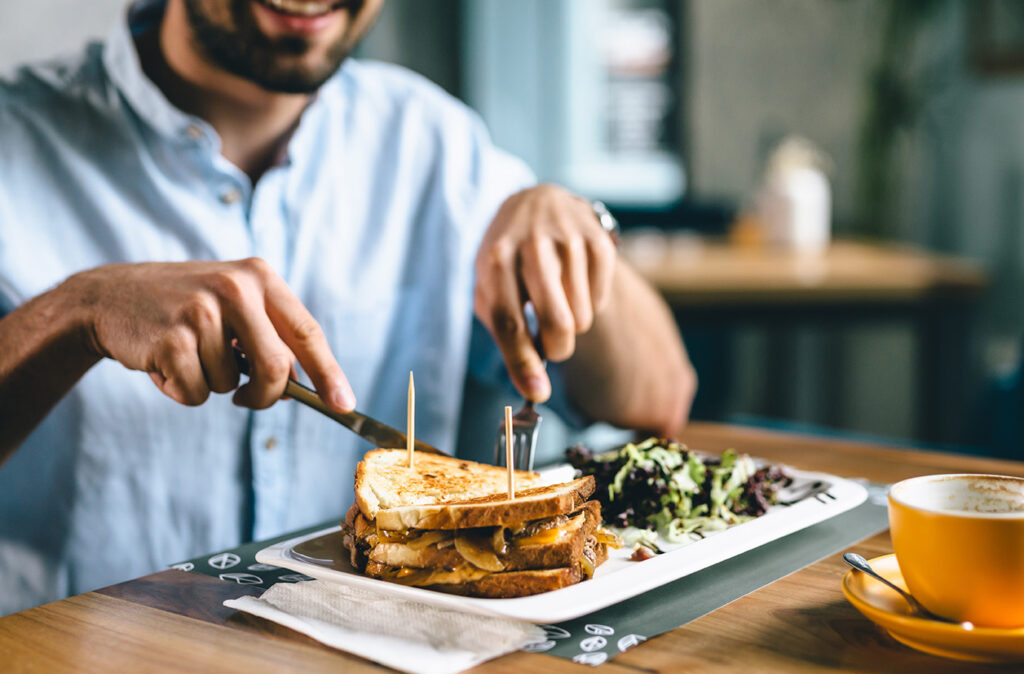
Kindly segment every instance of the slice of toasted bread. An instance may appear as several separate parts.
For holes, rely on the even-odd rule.
[[[509,598],[533,595],[563,588],[578,583],[588,577],[579,563],[568,566],[552,569],[531,570],[494,573],[464,583],[428,586],[428,588],[456,594],[488,598]],[[608,547],[598,543],[595,547],[596,558],[595,567],[608,560]]]
[[[516,492],[515,499],[509,500],[503,490],[474,498],[452,499],[446,502],[427,502],[387,508],[378,508],[376,512],[376,528],[387,530],[428,529],[454,529],[510,525],[577,511],[595,490],[594,476],[586,476],[569,482],[542,487],[535,487]]]
[[[513,536],[505,547],[505,552],[495,555],[503,570],[543,569],[569,566],[582,555],[586,540],[600,525],[600,504],[596,501],[588,501],[582,509],[573,514],[561,525],[543,529],[544,533],[551,532],[551,537],[541,534]],[[440,545],[436,543],[423,547],[408,543],[378,542],[369,553],[369,560],[393,567],[424,568],[454,568],[472,560],[464,557],[452,542],[451,533]],[[554,525],[554,518],[547,518],[536,523],[542,525]],[[526,535],[530,533],[531,527],[527,527]],[[453,532],[456,536],[462,532]],[[535,542],[539,538],[544,542]],[[484,541],[488,538],[485,532]]]
[[[379,510],[461,501],[507,491],[507,469],[442,455],[416,453],[414,469],[409,469],[407,451],[395,449],[378,449],[366,453],[358,465],[355,478],[356,503],[366,518],[374,520]],[[541,477],[535,472],[515,471],[516,492],[538,485]]]
[[[533,595],[558,589],[578,583],[585,578],[582,569],[577,565],[548,569],[517,571],[493,573],[478,579],[456,584],[426,586],[427,588],[455,594],[488,598],[509,598]]]
[[[583,580],[586,576],[579,562],[568,566],[549,569],[511,571],[496,573],[484,573],[474,569],[464,575],[458,570],[440,572],[424,576],[426,584],[414,581],[415,575],[407,576],[405,581],[397,580],[402,583],[455,594],[489,598],[508,598],[532,595],[567,587]],[[396,569],[371,562],[367,568],[367,573],[378,577],[387,578],[396,576]],[[608,559],[608,549],[604,544],[596,544],[596,567]]]

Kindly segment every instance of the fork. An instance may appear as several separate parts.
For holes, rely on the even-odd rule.
[[[512,416],[511,432],[514,469],[532,471],[539,427],[543,418],[535,409],[535,402],[526,398],[523,406]],[[532,303],[528,302],[524,309],[535,347],[542,360],[542,366],[546,369],[547,363],[541,342],[539,328],[535,330],[531,327],[537,323],[534,309]],[[499,425],[495,451],[495,466],[506,466],[506,445],[505,424],[504,419]]]
[[[514,469],[532,471],[539,427],[543,417],[535,411],[533,400],[526,400],[523,406],[512,417],[512,442]],[[503,421],[499,426],[498,437],[495,447],[495,465],[505,466],[506,450],[505,425]]]

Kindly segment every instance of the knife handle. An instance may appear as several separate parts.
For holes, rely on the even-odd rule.
[[[324,402],[315,391],[290,378],[287,383],[284,395],[292,398],[326,415],[333,416],[338,414]]]

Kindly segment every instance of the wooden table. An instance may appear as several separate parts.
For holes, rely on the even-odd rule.
[[[0,670],[44,672],[78,669],[101,671],[382,671],[377,665],[328,648],[287,629],[222,607],[221,601],[254,590],[201,575],[171,570],[0,618]],[[858,613],[842,596],[839,581],[846,568],[836,554],[756,591],[709,614],[615,657],[597,671],[606,673],[648,671],[806,671],[837,667],[856,671],[963,672],[965,664],[925,655],[904,647]],[[709,424],[692,424],[683,438],[690,446],[713,451],[734,447],[758,456],[803,468],[890,482],[920,474],[947,472],[983,472],[1024,475],[1024,464],[915,451]],[[475,672],[592,671],[550,655],[517,653],[489,662]],[[851,547],[869,557],[892,552],[888,534],[879,534]]]
[[[826,327],[835,336],[848,327],[888,323],[908,325],[915,334],[915,434],[923,441],[957,443],[969,370],[968,341],[971,311],[988,283],[984,274],[969,262],[905,247],[837,240],[822,254],[804,254],[765,247],[745,247],[685,235],[623,237],[623,255],[668,299],[684,332],[695,328],[756,326],[783,338],[774,340],[766,363],[764,415],[792,418],[792,412],[784,406],[795,396],[791,387],[796,356],[790,337],[795,326]],[[835,338],[820,370],[825,408],[823,423],[832,426],[841,424],[842,340]]]

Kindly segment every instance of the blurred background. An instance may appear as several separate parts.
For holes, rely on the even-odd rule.
[[[476,109],[485,119],[497,144],[524,158],[542,178],[608,203],[627,229],[626,253],[654,280],[662,279],[701,378],[694,418],[791,427],[826,427],[847,433],[1022,458],[1020,372],[1024,316],[1024,2],[995,0],[390,0],[358,56],[397,62],[421,73]],[[104,36],[123,5],[122,0],[39,0],[0,4],[0,67],[75,51],[86,41]],[[829,284],[835,273],[861,289]]]

